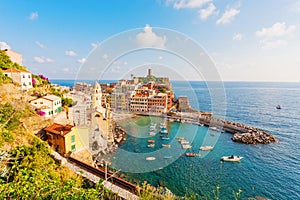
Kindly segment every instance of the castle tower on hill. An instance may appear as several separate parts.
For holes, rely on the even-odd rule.
[[[102,96],[102,92],[101,87],[97,81],[96,81],[93,87],[92,96],[92,108],[97,108],[95,109],[99,108],[98,109],[102,108],[102,101],[101,103]]]

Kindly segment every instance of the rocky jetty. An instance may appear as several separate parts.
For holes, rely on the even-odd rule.
[[[258,144],[256,143],[268,144],[272,142],[276,142],[276,140],[274,136],[268,133],[260,131],[255,131],[257,132],[250,132],[239,134],[241,133],[236,133],[234,134],[232,139],[234,142],[238,142],[248,144]]]

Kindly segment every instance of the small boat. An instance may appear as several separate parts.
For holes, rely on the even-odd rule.
[[[148,161],[151,161],[157,159],[154,157],[146,157],[147,162]]]
[[[179,140],[183,140],[185,138],[182,136],[177,136],[176,139]]]
[[[277,109],[281,109],[281,105],[277,105],[276,108]]]
[[[152,144],[148,144],[147,147],[149,148],[153,148],[155,145],[153,142]]]
[[[154,140],[147,140],[148,143],[154,143],[156,141]]]
[[[156,132],[152,131],[150,131],[149,134],[151,136],[155,136],[156,134]]]
[[[211,136],[215,136],[215,134],[211,132],[210,133]]]
[[[187,144],[183,144],[182,147],[184,149],[191,149],[193,147],[191,145]]]
[[[182,139],[184,140],[180,140],[180,143],[183,144],[189,144],[189,141]]]
[[[169,133],[168,132],[165,128],[164,130],[161,130],[160,133],[165,134]]]
[[[201,145],[200,150],[205,151],[209,151],[213,149],[213,147],[211,146],[202,146]]]
[[[217,130],[217,127],[209,127],[209,129],[213,130]]]
[[[170,138],[168,137],[163,137],[160,139],[165,140],[170,140]]]
[[[162,158],[167,159],[169,159],[173,157],[174,156],[165,156]]]
[[[170,148],[172,146],[169,144],[162,144],[163,147],[167,147]]]
[[[195,154],[193,153],[186,153],[185,155],[188,157],[195,157]]]
[[[223,156],[221,159],[221,161],[234,162],[240,162],[240,160],[244,157],[236,156],[230,155],[232,156]]]

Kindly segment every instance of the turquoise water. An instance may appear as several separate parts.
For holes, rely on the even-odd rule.
[[[204,156],[190,158],[180,155],[184,153],[175,137],[182,134],[192,142],[193,149],[188,151],[197,152],[204,139],[212,139],[207,128],[188,124],[182,124],[171,122],[167,124],[170,134],[170,141],[162,141],[157,134],[154,138],[148,138],[149,122],[161,119],[145,117],[128,120],[122,124],[127,130],[129,134],[126,141],[112,159],[117,167],[128,171],[134,167],[138,170],[150,172],[142,173],[129,173],[126,178],[140,182],[146,181],[154,185],[162,182],[174,193],[181,196],[185,194],[195,194],[199,197],[204,196],[211,200],[214,196],[212,191],[216,189],[216,185],[220,185],[220,193],[221,199],[233,199],[233,192],[242,189],[242,200],[256,195],[272,199],[300,199],[300,148],[299,144],[300,126],[300,83],[269,83],[225,82],[226,103],[226,119],[243,123],[269,131],[278,139],[278,143],[266,145],[248,145],[231,142],[232,134],[224,133],[213,137],[219,137],[213,151]],[[211,96],[204,82],[173,82],[173,88],[177,96],[184,95],[189,97],[194,108],[208,111],[212,110],[212,103]],[[241,163],[221,163],[219,157],[233,154],[245,157]],[[153,149],[147,147],[147,139],[157,139],[156,145]],[[145,157],[153,154],[157,158],[154,162],[150,161],[145,161]],[[171,148],[162,148],[161,143],[171,143]],[[173,155],[172,159],[163,159],[164,155]],[[274,109],[277,104],[283,105],[281,110]],[[156,171],[150,171],[152,167]]]

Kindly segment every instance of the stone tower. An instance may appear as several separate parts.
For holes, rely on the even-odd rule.
[[[101,101],[102,97],[102,93],[101,88],[98,82],[96,81],[93,87],[92,96],[92,108],[100,108],[102,107],[102,103]]]

